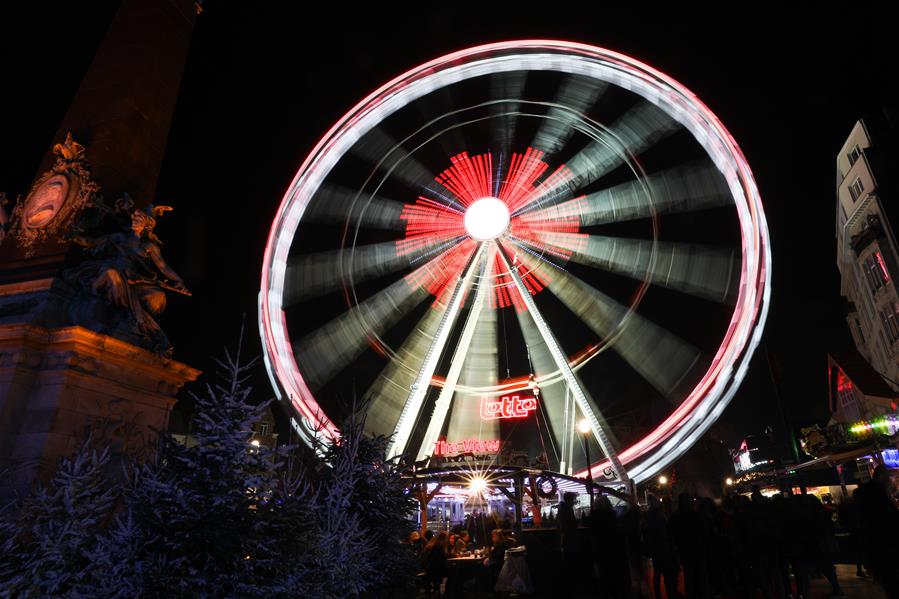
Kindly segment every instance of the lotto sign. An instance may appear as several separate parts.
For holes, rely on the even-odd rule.
[[[537,405],[537,401],[536,397],[529,395],[508,395],[493,399],[483,395],[481,402],[480,414],[483,420],[520,418],[527,417],[530,412],[536,410]]]

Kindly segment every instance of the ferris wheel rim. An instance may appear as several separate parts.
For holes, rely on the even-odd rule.
[[[717,117],[686,87],[652,67],[620,53],[590,45],[556,40],[518,40],[483,45],[449,54],[414,68],[386,83],[356,105],[328,131],[305,160],[283,198],[266,244],[259,301],[260,325],[266,367],[280,399],[286,394],[294,409],[326,437],[334,438],[340,432],[319,405],[308,387],[291,351],[286,321],[280,302],[286,265],[286,253],[312,192],[303,199],[300,213],[295,212],[295,195],[308,180],[309,169],[327,157],[337,134],[352,131],[357,140],[362,134],[353,130],[372,109],[395,103],[404,86],[444,73],[440,68],[450,64],[472,65],[480,60],[486,63],[518,54],[491,57],[489,53],[514,51],[533,60],[539,50],[557,59],[563,57],[610,62],[602,68],[618,70],[622,81],[632,76],[631,85],[658,85],[678,95],[668,99],[672,105],[660,106],[661,96],[650,97],[632,88],[627,88],[656,104],[691,132],[727,180],[740,222],[742,244],[741,283],[731,323],[710,367],[691,393],[665,420],[639,441],[620,454],[624,462],[637,464],[632,478],[639,480],[649,476],[677,455],[665,450],[693,440],[711,425],[733,396],[748,366],[749,359],[759,341],[766,317],[770,294],[770,249],[763,209],[749,165],[733,138]],[[286,248],[278,243],[286,227],[291,228]],[[535,70],[562,70],[535,63],[530,66]],[[701,117],[705,129],[689,118]],[[431,88],[436,89],[467,77],[462,77]],[[272,289],[272,281],[279,281],[280,289]],[[593,472],[601,471],[604,464],[592,467]],[[329,168],[339,159],[332,156]],[[287,389],[286,378],[293,387]]]

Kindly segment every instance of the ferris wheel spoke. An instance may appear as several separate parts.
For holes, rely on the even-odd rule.
[[[641,102],[618,119],[610,128],[610,132],[614,139],[593,142],[567,162],[567,166],[574,176],[571,185],[571,189],[579,189],[597,180],[625,162],[626,156],[621,155],[623,149],[632,155],[638,156],[663,139],[681,129],[681,125],[651,103]]]
[[[610,342],[613,349],[656,389],[666,397],[671,397],[680,382],[700,360],[701,352],[690,344],[587,284],[564,270],[555,270],[545,286],[601,338]],[[534,259],[524,254],[521,262],[530,268],[534,268]]]
[[[518,116],[516,114],[520,107],[520,103],[516,101],[522,98],[527,76],[525,70],[511,73],[491,76],[490,81],[490,98],[494,103],[490,109],[490,113],[494,118],[490,120],[493,124],[491,131],[493,141],[501,157],[506,157],[510,156],[514,147]]]
[[[698,244],[678,243],[592,235],[543,233],[538,232],[533,240],[521,239],[523,243],[538,251],[546,251],[576,263],[598,268],[640,281],[647,279],[651,284],[679,291],[694,296],[719,302],[732,304],[735,300],[739,281],[739,262],[734,250]]]
[[[531,212],[526,216],[543,219],[551,219],[563,217],[579,217],[583,227],[647,218],[655,215],[685,213],[726,206],[732,203],[730,192],[720,172],[711,165],[692,164],[673,168],[649,176],[644,183],[633,181],[608,188],[552,206]]]
[[[402,230],[405,226],[401,216],[405,203],[380,196],[365,195],[345,187],[335,186],[325,186],[316,195],[316,201],[310,204],[304,215],[304,219],[314,223],[333,224],[351,227],[358,227],[385,230]]]
[[[289,308],[302,300],[323,295],[353,284],[383,276],[416,266],[423,259],[456,245],[456,240],[428,239],[429,243],[423,244],[406,253],[398,252],[396,242],[386,242],[356,247],[351,250],[343,249],[291,257],[288,262],[288,267],[285,280],[284,305]]]
[[[525,211],[537,209],[548,204],[552,205],[559,198],[566,197],[561,192],[566,189],[579,190],[594,182],[629,160],[628,155],[638,156],[657,143],[680,129],[680,124],[651,104],[642,102],[619,118],[610,128],[603,138],[590,143],[567,162],[565,166],[570,176],[553,181],[547,181],[540,191],[540,195],[526,207]]]
[[[448,297],[437,331],[429,348],[421,358],[421,365],[405,402],[386,453],[388,458],[405,455],[408,449],[409,440],[435,371],[443,352],[451,331],[458,316],[468,288],[478,269],[484,250],[484,243],[478,245],[477,249],[452,284],[452,292]]]
[[[407,338],[391,360],[387,364],[367,392],[365,397],[367,408],[366,414],[368,429],[375,431],[394,431],[404,404],[408,398],[410,389],[415,382],[418,371],[408,365],[415,364],[426,354],[431,343],[437,332],[442,316],[442,310],[428,309],[413,331]]]
[[[456,276],[463,270],[459,265],[465,262],[471,253],[470,243],[460,243],[432,258],[403,278],[390,285],[292,345],[297,358],[309,361],[309,374],[307,383],[310,387],[319,388],[361,354],[367,347],[381,343],[376,339],[432,293],[441,297],[449,279]]]
[[[557,92],[554,104],[548,112],[533,140],[531,146],[544,152],[548,155],[553,155],[564,147],[575,131],[574,125],[582,115],[589,110],[608,87],[607,83],[594,79],[577,76],[569,76],[564,81]]]
[[[493,369],[492,376],[482,377],[481,384],[491,385],[496,383],[496,354],[495,311],[489,304],[488,298],[493,288],[487,283],[490,279],[495,249],[490,247],[482,258],[479,268],[479,283],[461,334],[453,354],[445,382],[439,394],[418,454],[419,460],[431,454],[445,423],[452,403],[453,409],[452,424],[456,419],[456,408],[467,394],[457,389],[460,376],[467,361],[466,357],[474,354],[480,356],[491,352],[483,350],[485,337],[490,337],[490,331],[484,331],[485,319],[493,321],[492,342],[492,358]],[[450,429],[448,438],[456,440],[467,439],[466,433],[459,435],[458,431]],[[473,414],[479,414],[478,406],[474,405]],[[484,366],[489,369],[489,363]],[[483,384],[483,380],[490,381]],[[471,347],[476,348],[470,352]]]
[[[565,473],[573,469],[573,440],[576,435],[576,408],[567,390],[564,378],[540,386],[540,399],[543,411],[548,417],[550,434],[559,454],[559,471]],[[517,311],[516,316],[526,344],[528,352],[537,380],[544,379],[557,370],[555,362],[529,311]],[[616,449],[620,446],[613,432],[603,417],[601,410],[582,384],[580,385],[601,427],[605,430],[611,444]]]
[[[434,179],[434,174],[430,171],[417,159],[381,128],[377,127],[369,131],[363,139],[353,147],[353,153],[378,169],[405,183],[412,189],[417,189],[429,185]]]
[[[609,460],[613,470],[620,481],[624,482],[628,480],[627,473],[618,457],[609,435],[608,427],[600,420],[601,415],[590,403],[580,382],[570,367],[568,359],[539,310],[527,286],[519,273],[519,266],[512,263],[502,246],[497,242],[498,252],[522,299],[558,368],[563,376],[581,412],[589,424],[593,435],[605,455]]]
[[[473,335],[467,352],[459,357],[463,360],[459,379],[463,387],[487,388],[496,385],[498,381],[497,314],[496,309],[483,301],[480,317],[474,324]],[[484,421],[480,415],[481,394],[457,390],[452,401],[452,409],[447,438],[459,440],[471,438],[494,439],[499,437],[498,421]],[[492,285],[484,285],[483,296],[487,296],[494,291]]]
[[[429,296],[427,290],[417,286],[410,286],[404,278],[394,283],[293,344],[293,348],[298,360],[307,365],[307,384],[314,390],[320,388],[348,365],[373,343],[373,339],[382,334]]]

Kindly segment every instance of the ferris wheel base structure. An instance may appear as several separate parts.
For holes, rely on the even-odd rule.
[[[533,416],[563,465],[574,461],[574,415],[586,421],[600,460],[589,464],[589,475],[598,480],[645,481],[675,460],[714,424],[739,387],[763,331],[770,295],[770,244],[761,199],[745,157],[721,122],[695,95],[662,72],[622,54],[589,45],[554,40],[522,40],[479,46],[441,57],[402,74],[363,99],[327,132],[303,163],[281,202],[266,245],[259,303],[259,321],[266,367],[279,399],[290,403],[295,427],[310,444],[340,438],[333,393],[343,372],[367,355],[383,356],[385,365],[368,390],[370,432],[391,436],[389,456],[413,462],[427,456],[434,446],[486,431],[496,435],[512,429],[473,416],[477,403],[538,387],[543,393]],[[625,446],[617,440],[604,397],[597,398],[595,376],[607,356],[617,356],[671,404],[670,411],[647,428],[641,438]],[[643,311],[646,292],[657,288],[725,306],[729,316],[712,350],[698,349],[653,321],[666,314]],[[732,250],[661,238],[659,222],[682,213],[726,211],[739,235]],[[499,380],[498,363],[517,364],[498,340],[497,314],[507,329],[503,310],[514,311],[532,368],[528,378]],[[344,298],[348,310],[309,331],[307,306],[326,305],[315,296]],[[558,324],[575,314],[595,338],[584,351],[572,351]],[[694,163],[654,166],[660,147],[680,143],[698,156]],[[609,279],[600,270],[634,281],[625,303],[597,286]],[[646,233],[624,239],[611,224],[646,222]],[[340,224],[340,243],[334,247],[315,229]],[[465,138],[493,146],[490,152],[466,152]],[[537,82],[559,82],[555,95],[544,94]],[[365,161],[371,166],[367,176],[357,175]],[[601,123],[601,114],[616,115],[610,124]]]

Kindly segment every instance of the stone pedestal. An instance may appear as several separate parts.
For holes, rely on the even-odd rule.
[[[49,477],[62,456],[70,454],[90,435],[101,446],[109,446],[116,452],[140,457],[152,449],[160,431],[164,431],[179,388],[199,375],[199,371],[126,342],[79,326],[46,328],[31,323],[0,323],[0,497],[27,489],[35,480]]]

